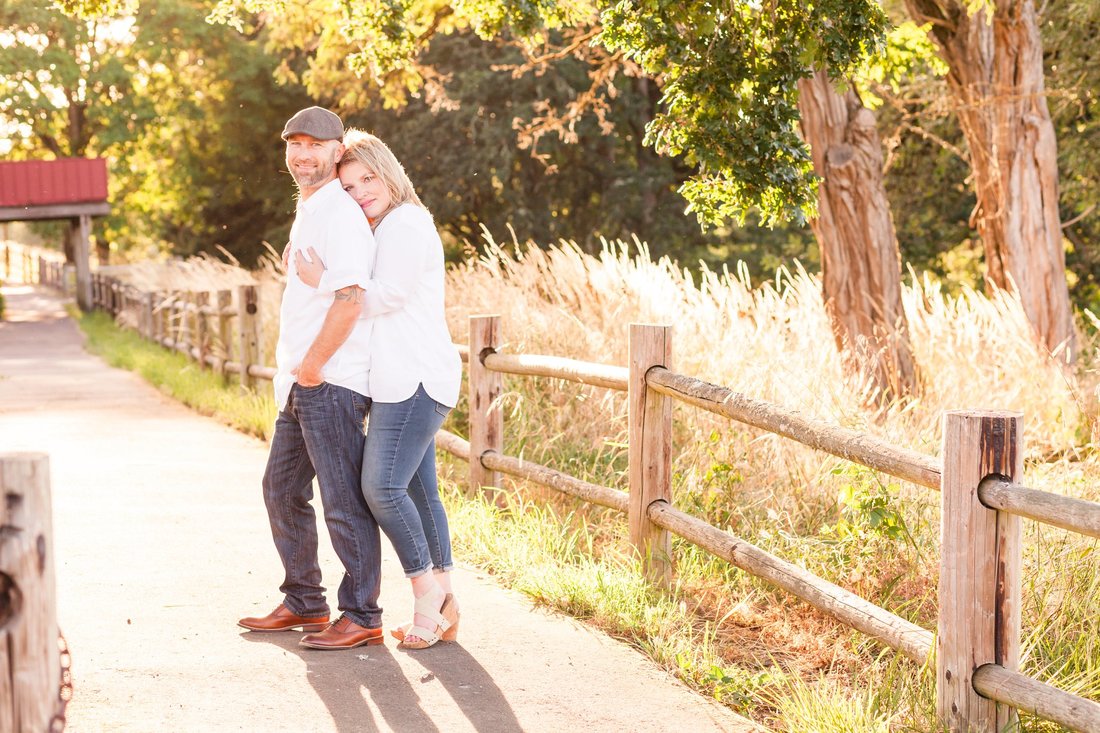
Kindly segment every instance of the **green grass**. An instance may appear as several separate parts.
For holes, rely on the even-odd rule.
[[[158,389],[202,414],[213,417],[243,432],[264,439],[270,437],[276,415],[274,401],[266,388],[262,393],[242,391],[237,380],[226,380],[209,370],[200,369],[198,365],[181,354],[169,351],[140,337],[137,333],[120,328],[111,317],[101,312],[73,314],[87,337],[86,348],[112,366],[132,371],[139,374]]]
[[[727,664],[720,655],[715,621],[699,613],[697,601],[688,584],[696,580],[692,561],[681,561],[678,585],[664,592],[644,582],[638,562],[626,550],[625,521],[611,510],[579,508],[563,513],[551,506],[523,499],[519,492],[505,492],[506,507],[500,508],[479,497],[471,499],[462,495],[451,481],[444,481],[445,497],[456,556],[493,574],[500,582],[529,596],[537,603],[581,619],[630,644],[698,690],[745,714],[759,707],[758,692],[783,681],[785,675],[775,667],[760,669]],[[598,549],[593,526],[604,532],[612,521],[617,528],[617,542]]]

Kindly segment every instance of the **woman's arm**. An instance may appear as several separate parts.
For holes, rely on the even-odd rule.
[[[403,215],[389,222],[377,232],[378,253],[374,274],[364,290],[362,306],[363,317],[371,317],[401,309],[416,289],[423,275],[425,261],[433,247],[443,247],[430,215],[413,212],[413,216]],[[310,287],[321,288],[326,271],[325,264],[312,248],[308,248],[309,260],[300,251],[295,253],[295,263],[299,278]]]

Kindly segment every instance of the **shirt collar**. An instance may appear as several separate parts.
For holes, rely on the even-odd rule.
[[[309,213],[315,213],[323,204],[337,193],[343,191],[342,185],[340,179],[336,178],[323,186],[306,199],[299,202],[298,209]]]

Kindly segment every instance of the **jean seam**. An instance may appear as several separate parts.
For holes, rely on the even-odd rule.
[[[302,425],[296,413],[296,409],[292,407],[286,411],[287,417],[293,419],[301,438],[302,445],[297,452],[297,460],[292,470],[283,474],[286,476],[295,477],[299,476],[304,465],[308,462],[312,466],[306,448],[302,431]],[[290,559],[292,568],[301,576],[302,562],[302,548],[304,537],[296,522],[290,522],[294,550]],[[293,496],[289,491],[283,491],[281,497],[282,501],[281,508],[283,515],[288,517],[293,515]],[[300,608],[294,608],[294,603],[288,603],[289,596],[285,596],[284,605],[296,615],[305,615],[311,612],[304,606]],[[305,579],[299,576],[295,582],[300,586]]]
[[[383,486],[374,488],[375,493],[379,489],[390,489],[384,499],[391,510],[396,509],[399,499],[397,492],[403,490],[407,498],[408,487],[401,488],[393,486],[397,451],[395,450],[387,468],[386,478]],[[412,403],[406,411],[395,441],[397,446],[401,445],[413,416],[416,412],[417,405],[423,388],[421,384],[411,398]],[[406,518],[405,513],[398,510],[386,513],[397,515],[410,545],[417,547],[416,534]],[[420,534],[424,537],[423,547],[428,550],[429,562],[427,567],[431,568],[430,548],[427,547],[427,539],[423,527],[421,518]],[[407,578],[409,572],[416,573],[418,569],[405,570]],[[419,514],[414,505],[413,509],[419,519]],[[390,537],[391,545],[394,539]],[[379,495],[380,501],[384,498]]]
[[[427,520],[431,523],[432,533],[436,541],[436,545],[435,549],[438,557],[443,558],[443,549],[439,539],[440,537],[439,527],[436,521],[435,515],[432,511],[431,501],[424,487],[424,480],[420,475],[420,465],[413,474],[419,478],[422,489],[424,492],[424,500],[427,516]],[[429,545],[429,557],[432,553],[432,549]],[[422,525],[425,522],[423,515],[421,518]],[[425,530],[425,540],[427,544],[427,533]]]

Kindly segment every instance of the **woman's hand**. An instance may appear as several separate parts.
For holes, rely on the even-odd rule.
[[[306,259],[300,250],[295,253],[295,265],[297,273],[302,282],[311,287],[316,288],[320,281],[322,275],[326,268],[323,262],[311,246],[308,250],[310,260]]]

